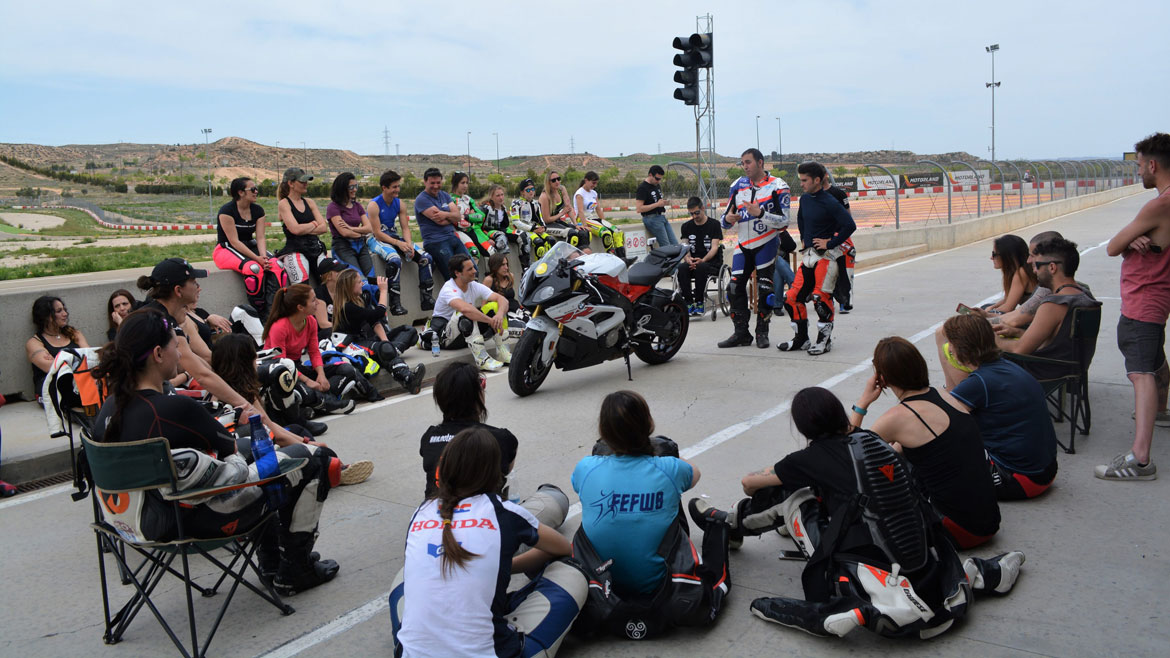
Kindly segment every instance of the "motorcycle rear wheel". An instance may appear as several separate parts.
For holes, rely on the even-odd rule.
[[[526,330],[522,335],[513,351],[508,376],[509,386],[516,395],[523,397],[530,395],[538,389],[552,369],[554,363],[540,364],[540,358],[542,345],[545,338],[545,332]]]
[[[635,354],[639,359],[648,364],[655,365],[667,362],[680,350],[686,338],[689,328],[689,314],[685,306],[677,300],[671,300],[662,310],[671,317],[671,329],[666,336],[656,335],[647,342],[638,342],[635,347]]]

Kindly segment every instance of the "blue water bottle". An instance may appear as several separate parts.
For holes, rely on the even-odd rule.
[[[250,446],[254,462],[260,479],[266,479],[279,474],[279,466],[274,446],[262,421],[260,415],[256,414],[249,417],[249,423],[251,430]],[[285,498],[284,486],[282,482],[276,481],[262,486],[268,500],[269,508],[274,510],[284,506]]]

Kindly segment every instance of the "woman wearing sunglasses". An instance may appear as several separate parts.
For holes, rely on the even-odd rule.
[[[511,202],[510,217],[517,228],[517,232],[525,232],[527,239],[531,246],[532,255],[536,259],[542,258],[549,248],[556,242],[556,238],[551,235],[541,213],[541,205],[535,198],[536,189],[534,181],[529,177],[520,182],[519,187],[521,198],[515,199]]]
[[[562,184],[562,177],[558,172],[550,170],[546,175],[544,188],[539,197],[542,217],[547,218],[548,231],[558,239],[589,252],[590,236],[589,231],[577,223],[576,211],[567,191]]]
[[[264,316],[269,308],[270,299],[263,289],[263,278],[266,271],[271,272],[274,284],[270,286],[272,292],[288,284],[287,275],[272,254],[266,250],[266,230],[265,211],[257,202],[260,190],[252,179],[245,177],[233,179],[229,188],[232,199],[218,210],[217,243],[213,251],[213,260],[219,269],[235,271],[243,276],[246,294],[250,303]]]

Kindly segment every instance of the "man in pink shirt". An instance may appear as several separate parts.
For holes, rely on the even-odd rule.
[[[1170,372],[1164,353],[1165,326],[1170,313],[1170,193],[1170,134],[1156,133],[1135,144],[1143,185],[1146,189],[1157,188],[1158,196],[1144,205],[1134,220],[1110,240],[1106,249],[1110,256],[1122,256],[1121,277],[1121,314],[1117,331],[1118,346],[1124,356],[1127,375],[1135,389],[1135,434],[1131,452],[1117,456],[1110,464],[1095,466],[1095,477],[1108,480],[1156,480],[1156,469],[1150,455],[1154,422],[1159,409],[1165,409]]]

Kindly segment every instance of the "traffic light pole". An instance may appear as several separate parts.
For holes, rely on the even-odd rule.
[[[713,17],[709,14],[696,17],[696,33],[686,37],[676,37],[673,42],[673,47],[683,52],[674,56],[674,64],[683,69],[674,73],[674,82],[684,85],[674,91],[674,98],[694,107],[696,126],[696,193],[707,208],[712,208],[717,195],[715,183],[714,152],[714,128],[713,37]]]

